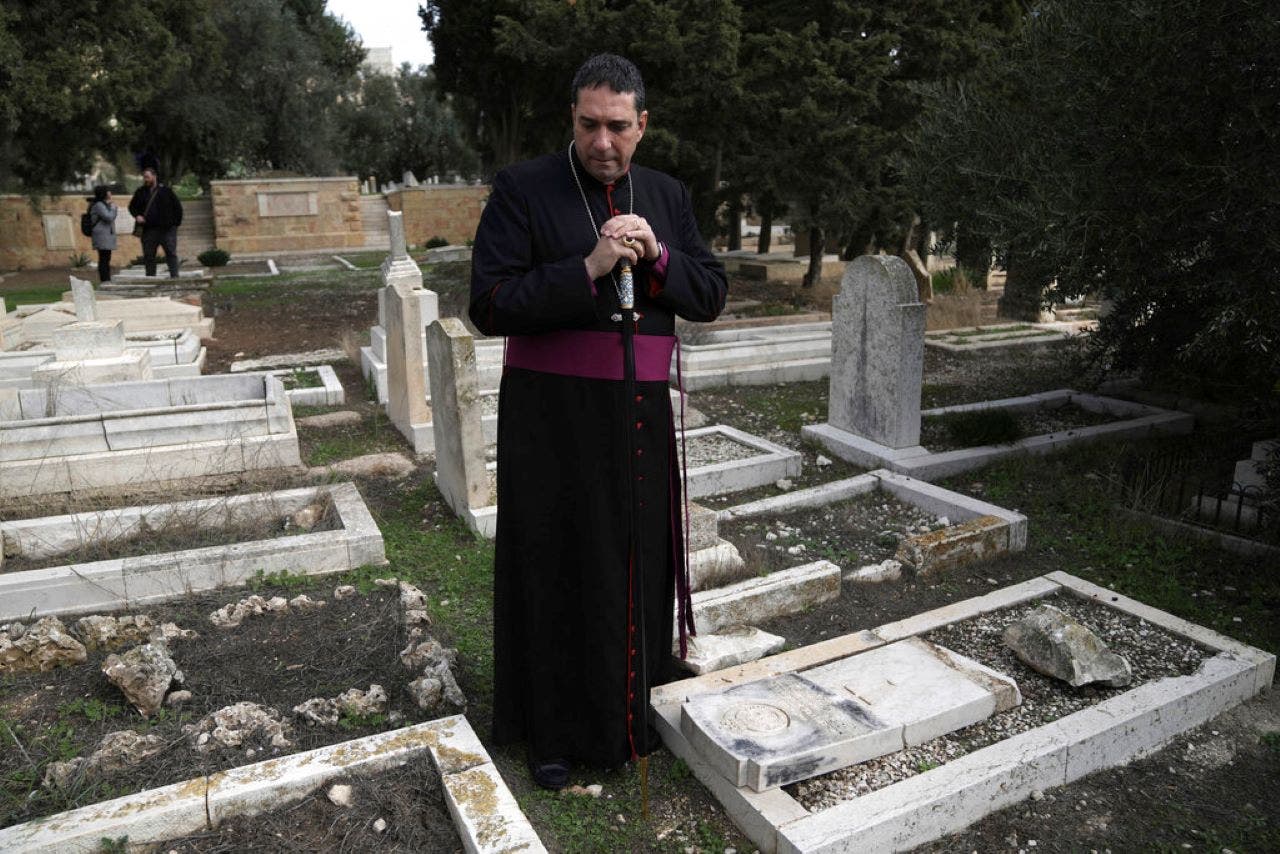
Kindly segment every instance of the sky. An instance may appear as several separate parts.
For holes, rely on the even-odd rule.
[[[432,60],[432,49],[426,34],[421,29],[421,23],[417,13],[420,0],[328,0],[326,8],[330,13],[345,20],[361,38],[365,48],[392,46],[394,63],[397,67],[406,61],[415,66],[429,64]]]

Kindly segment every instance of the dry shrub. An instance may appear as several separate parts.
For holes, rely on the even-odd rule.
[[[982,312],[982,292],[973,288],[963,270],[956,267],[950,278],[951,286],[950,291],[945,293],[935,293],[933,300],[927,305],[926,320],[926,331],[978,326],[981,322]]]

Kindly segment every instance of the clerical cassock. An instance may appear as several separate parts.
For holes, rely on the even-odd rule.
[[[500,742],[527,740],[530,756],[603,766],[616,766],[651,749],[647,686],[660,683],[691,622],[682,531],[683,512],[668,381],[676,316],[693,321],[713,321],[723,307],[727,290],[724,272],[702,241],[684,185],[660,172],[635,165],[610,185],[591,177],[570,144],[568,150],[514,165],[497,174],[474,241],[470,318],[484,334],[508,336],[499,406],[494,625],[494,738]],[[634,265],[635,314],[620,311],[619,269],[592,282],[583,261],[598,241],[598,225],[627,212],[644,216],[661,245],[659,258]],[[635,358],[634,383],[623,377],[623,322],[632,324]],[[676,610],[687,617],[676,632]]]

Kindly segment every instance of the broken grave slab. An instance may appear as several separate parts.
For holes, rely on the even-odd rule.
[[[827,664],[804,673],[790,673],[691,698],[682,705],[681,732],[709,764],[732,783],[759,791],[784,785],[894,752],[977,722],[1022,702],[1013,681],[960,655],[919,639],[909,639]]]

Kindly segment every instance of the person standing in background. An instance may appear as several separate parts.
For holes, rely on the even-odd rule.
[[[144,183],[134,194],[129,205],[129,211],[135,218],[134,234],[141,238],[146,275],[151,278],[156,272],[156,248],[163,246],[170,278],[178,278],[179,261],[176,250],[176,232],[182,221],[183,211],[181,203],[171,188],[159,182],[156,169],[152,166],[146,166],[142,173]]]
[[[98,254],[99,283],[111,281],[111,256],[117,245],[116,226],[117,206],[114,204],[112,194],[106,186],[99,185],[94,188],[94,195],[90,210],[90,215],[92,222],[92,245]]]

